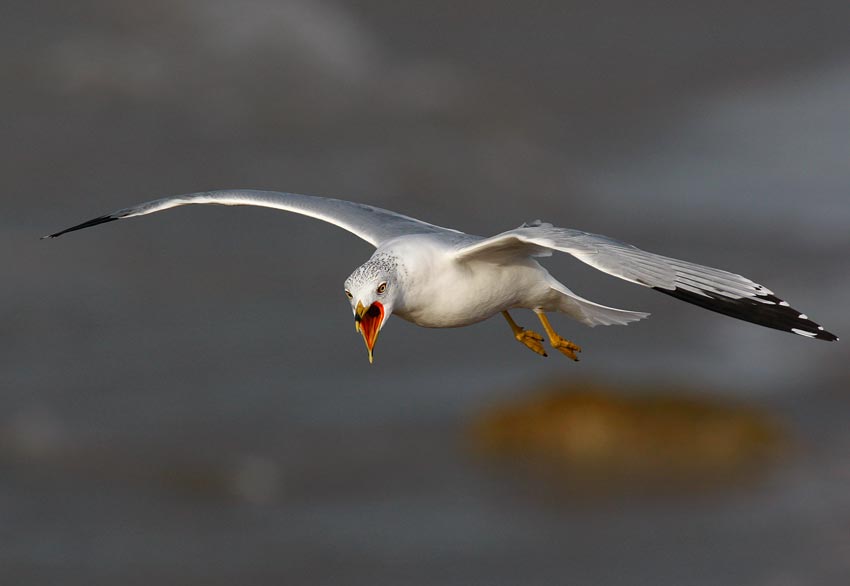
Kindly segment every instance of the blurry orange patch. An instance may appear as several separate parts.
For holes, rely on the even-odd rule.
[[[630,389],[626,392],[597,385],[554,387],[517,402],[488,410],[472,421],[471,430],[475,445],[482,454],[506,463],[523,465],[530,474],[557,478],[574,488],[586,488],[595,492],[628,491],[638,487],[686,489],[725,486],[758,476],[785,451],[788,443],[783,429],[768,415],[755,409],[717,398],[689,395],[683,391],[660,392],[648,389]]]

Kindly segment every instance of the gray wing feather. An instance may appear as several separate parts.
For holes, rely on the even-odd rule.
[[[647,252],[629,244],[604,236],[572,229],[560,228],[547,224],[539,224],[535,226],[524,226],[460,248],[456,252],[458,260],[504,253],[513,249],[520,252],[532,247],[542,247],[567,253],[603,272],[643,286],[671,290],[679,287],[701,291],[707,288],[719,293],[734,296],[754,296],[760,293],[772,293],[765,288],[740,275]]]
[[[567,253],[597,269],[622,279],[654,289],[698,306],[743,320],[809,337],[826,340],[838,340],[835,336],[773,294],[771,290],[743,276],[722,270],[646,252],[634,246],[608,237],[575,230],[555,227],[550,224],[537,223],[523,226],[486,239],[458,247],[455,254],[458,260],[498,258],[508,254],[531,254],[543,247]]]
[[[163,198],[143,203],[93,219],[44,237],[54,238],[66,233],[112,221],[145,215],[184,205],[211,204],[234,206],[242,205],[265,207],[301,214],[331,223],[349,231],[377,247],[389,240],[406,234],[445,232],[458,232],[420,221],[416,219],[369,205],[329,198],[270,191],[244,190],[223,190],[188,194]]]

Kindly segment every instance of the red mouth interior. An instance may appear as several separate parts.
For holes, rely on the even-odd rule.
[[[363,315],[360,321],[360,326],[363,337],[369,349],[373,349],[384,315],[384,308],[380,302],[374,302]]]

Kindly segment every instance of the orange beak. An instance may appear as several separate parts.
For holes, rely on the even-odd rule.
[[[384,308],[382,304],[376,301],[368,308],[364,307],[359,301],[355,311],[355,329],[362,335],[368,351],[370,364],[373,362],[373,349],[377,339],[384,317]]]

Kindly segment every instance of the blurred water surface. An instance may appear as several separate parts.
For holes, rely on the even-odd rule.
[[[555,325],[585,348],[582,363],[540,358],[516,345],[498,320],[459,330],[422,330],[395,319],[386,327],[370,368],[342,292],[343,278],[372,252],[365,242],[312,220],[256,209],[188,208],[42,243],[37,236],[101,213],[161,195],[228,187],[268,188],[356,199],[471,232],[489,235],[534,218],[611,235],[657,252],[741,272],[764,283],[840,336],[850,332],[845,304],[850,284],[850,44],[847,2],[682,3],[675,8],[624,3],[537,3],[533,8],[479,2],[403,5],[386,2],[133,2],[13,3],[1,22],[4,125],[0,159],[5,195],[0,371],[0,582],[17,584],[284,583],[383,584],[845,584],[850,573],[850,399],[846,344],[819,343],[710,314],[556,257],[547,266],[580,294],[610,305],[654,313],[650,320],[624,328],[588,328],[561,320]],[[469,451],[463,429],[483,408],[527,394],[542,383],[576,377],[700,389],[754,405],[783,421],[797,440],[798,452],[757,482],[725,491],[666,498],[570,499],[514,468],[481,460]]]

